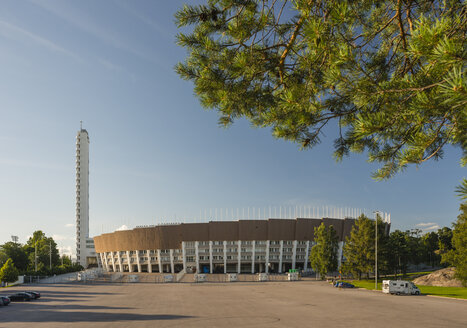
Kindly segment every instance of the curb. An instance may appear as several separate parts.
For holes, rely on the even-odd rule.
[[[456,300],[467,301],[467,299],[452,297],[445,296],[431,295],[426,294],[423,294],[417,296],[423,296],[438,298],[445,299],[452,299]],[[375,292],[379,292],[383,294],[381,290],[375,290],[373,289],[371,290],[361,287],[354,288],[358,290],[363,290]],[[416,296],[418,295],[406,295],[409,296]]]
[[[467,299],[459,298],[451,297],[443,296],[433,295],[429,295],[425,294],[425,296],[430,297],[438,298],[447,299],[451,299],[458,300],[467,301]]]

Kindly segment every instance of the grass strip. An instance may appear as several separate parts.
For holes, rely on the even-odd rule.
[[[417,285],[423,295],[432,295],[436,296],[456,298],[467,299],[467,288],[461,287],[449,287],[427,286]],[[355,280],[351,281],[346,281],[352,284],[356,287],[371,290],[375,290],[375,284],[374,280]],[[378,279],[378,290],[382,290],[382,281]]]

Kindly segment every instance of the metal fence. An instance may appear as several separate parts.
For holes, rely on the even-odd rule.
[[[78,272],[73,272],[59,275],[47,276],[24,276],[24,283],[33,284],[45,284],[66,283],[80,281],[87,282],[92,282],[104,278],[104,273],[102,269],[96,268],[92,268],[94,269],[90,269]]]
[[[164,283],[216,283],[239,282],[257,282],[261,281],[258,274],[234,274],[234,277],[229,276],[229,274],[201,274],[185,273],[181,274],[161,273],[130,273],[126,272],[124,273],[105,273],[100,277],[94,280],[96,281],[114,283],[149,283],[153,284]],[[288,281],[289,279],[287,274],[267,274],[265,281]],[[88,280],[88,284],[94,281]]]
[[[90,269],[83,271],[54,276],[25,276],[24,283],[37,284],[69,283],[73,282],[87,284],[108,283],[148,283],[152,284],[179,283],[222,283],[235,282],[284,281],[289,281],[288,274],[260,274],[245,274],[199,274],[180,272],[176,274],[166,273],[140,273],[118,272],[114,273],[104,272],[100,269]]]

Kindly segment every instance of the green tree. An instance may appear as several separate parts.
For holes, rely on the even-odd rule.
[[[355,277],[361,278],[362,273],[369,273],[374,271],[375,265],[375,221],[368,218],[362,214],[355,222],[350,234],[345,241],[343,250],[344,260],[342,267],[343,272],[350,273]],[[387,226],[382,220],[377,214],[378,226],[378,273],[387,273],[390,269],[390,261],[389,257],[390,251],[389,246],[389,239],[386,232]]]
[[[451,229],[447,227],[444,227],[438,230],[438,253],[441,255],[447,252],[452,249],[452,241],[453,233]]]
[[[463,178],[460,185],[456,187],[456,192],[461,199],[463,200],[467,200],[467,179],[465,178]]]
[[[362,214],[355,222],[355,224],[352,228],[350,235],[346,238],[343,250],[343,253],[345,260],[341,267],[344,273],[351,273],[360,280],[362,273],[370,272],[374,267],[375,239],[374,241],[375,230],[374,225],[371,220]]]
[[[61,273],[71,272],[80,271],[84,269],[79,263],[72,263],[71,257],[66,255],[62,255],[60,259],[62,263],[58,268],[59,269]]]
[[[71,257],[66,255],[62,255],[60,258],[61,262],[62,265],[66,267],[70,267],[72,266],[72,262]]]
[[[463,285],[467,287],[467,203],[463,203],[460,207],[461,213],[458,218],[454,226],[452,241],[453,249],[450,250],[442,255],[442,262],[450,264],[456,267],[455,277],[462,281]]]
[[[409,231],[406,231],[405,236],[406,240],[407,238],[407,243],[409,251],[409,262],[417,266],[421,263],[423,262],[424,257],[424,253],[423,244],[421,238],[421,230],[419,229],[413,229]]]
[[[0,266],[3,266],[5,262],[9,259],[8,255],[0,248]]]
[[[314,227],[314,240],[316,244],[311,248],[310,263],[313,270],[319,273],[321,279],[324,279],[326,274],[337,270],[338,260],[337,256],[338,246],[338,238],[335,230],[332,226],[326,227],[323,222],[319,227]]]
[[[409,165],[442,158],[444,147],[448,144],[459,145],[463,153],[461,165],[467,164],[467,105],[466,47],[467,11],[465,1],[397,0],[392,1],[306,0],[283,1],[267,0],[208,0],[206,5],[185,6],[176,13],[176,22],[179,28],[193,26],[188,32],[179,34],[177,38],[179,45],[187,49],[188,55],[184,62],[178,64],[175,69],[181,77],[194,82],[194,90],[204,108],[217,110],[220,116],[219,123],[226,126],[240,118],[246,118],[256,127],[271,127],[273,136],[296,142],[305,149],[319,144],[323,129],[338,131],[334,144],[336,159],[340,160],[351,152],[359,153],[367,151],[369,161],[381,163],[381,167],[372,176],[377,179],[389,178]]]
[[[432,231],[432,232],[427,233],[422,236],[422,241],[424,252],[424,259],[425,263],[429,263],[432,267],[439,265],[440,261],[440,257],[436,252],[438,249],[438,235],[436,232]]]
[[[389,239],[389,243],[391,251],[390,262],[390,266],[395,274],[400,273],[406,274],[411,254],[410,253],[410,247],[408,242],[409,238],[406,236],[410,233],[408,231],[404,232],[397,230],[390,234]]]
[[[21,272],[27,271],[28,261],[28,255],[21,244],[12,242],[7,242],[0,246],[0,252],[5,254],[7,258],[11,258],[17,269]]]
[[[32,237],[30,237],[25,246],[25,251],[27,252],[29,259],[29,270],[31,271],[35,269],[35,262],[36,248],[37,246],[37,251],[38,271],[45,273],[49,273],[50,269],[50,253],[52,256],[52,267],[60,265],[60,258],[56,243],[55,242],[52,237],[47,237],[43,231],[39,230],[34,232]]]
[[[12,259],[8,259],[5,263],[0,270],[0,281],[6,282],[9,283],[14,282],[18,280],[18,271],[14,265]]]
[[[378,226],[378,243],[377,241],[378,247],[378,274],[387,274],[392,272],[392,269],[390,265],[390,258],[392,251],[390,247],[389,232],[389,228],[387,224],[383,222],[382,218],[377,214]],[[372,223],[374,226],[374,219]]]

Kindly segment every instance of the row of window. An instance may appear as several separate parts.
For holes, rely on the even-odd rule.
[[[210,241],[199,241],[197,246],[209,246]],[[212,241],[212,245],[217,246],[221,246],[225,243],[222,241]],[[230,246],[234,245],[238,245],[238,241],[226,241],[226,245]],[[187,242],[185,242],[186,247],[195,247],[195,242],[191,241]],[[241,241],[242,246],[243,245],[252,245],[253,241]],[[267,241],[255,241],[256,246],[257,245],[265,245]]]
[[[232,255],[227,255],[226,258],[229,261],[237,261],[239,256]],[[246,261],[252,260],[252,255],[243,255],[239,258],[243,261],[248,260]],[[265,261],[265,255],[257,255],[254,257],[255,261]],[[275,260],[279,261],[281,256],[275,255],[270,255],[268,260]],[[196,261],[194,256],[187,256],[185,261],[193,263]],[[165,257],[161,257],[161,262],[170,263],[170,257],[163,256]],[[212,258],[214,261],[223,260],[225,257],[214,255]],[[207,256],[200,256],[199,259],[201,261],[209,261],[211,257]],[[140,257],[140,263],[145,263],[148,261],[149,257]],[[292,255],[283,255],[283,260],[292,260]],[[305,255],[297,255],[295,260],[305,260]],[[183,261],[182,257],[174,256],[174,261]],[[121,258],[121,263],[128,263],[128,258]],[[157,257],[150,257],[151,262],[156,262],[158,261]],[[130,263],[137,263],[136,259],[130,257]],[[81,252],[78,250],[78,255]]]
[[[234,261],[238,260],[238,256],[232,255],[227,255],[226,259],[230,261]],[[255,255],[255,261],[265,261],[266,257],[263,255]],[[170,263],[170,256],[161,256],[161,262]],[[252,260],[252,255],[243,255],[239,258],[244,261],[247,260]],[[270,255],[268,260],[280,260],[280,255]],[[199,256],[199,261],[210,261],[210,256]],[[195,262],[195,256],[187,256],[186,259],[187,262]],[[213,255],[212,258],[214,260],[223,260],[224,258],[223,256]],[[283,260],[292,260],[292,255],[283,255]],[[144,263],[148,261],[149,257],[140,257],[140,262]],[[306,256],[302,255],[297,255],[296,258],[298,260],[304,260]],[[184,259],[179,256],[174,256],[174,261],[181,261]],[[155,257],[150,257],[151,262],[157,262],[159,258]],[[121,257],[122,263],[127,263],[128,259],[125,257]],[[130,263],[135,263],[137,262],[135,258],[130,258]],[[86,246],[90,249],[92,247]]]
[[[130,255],[134,255],[138,253],[138,255],[148,254],[148,251],[133,251],[129,251]],[[238,253],[238,248],[226,248],[226,253]],[[186,255],[196,255],[195,249],[185,249]],[[280,253],[280,248],[271,247],[269,250],[270,253]],[[241,253],[251,253],[253,250],[249,248],[241,248]],[[224,251],[223,249],[213,248],[212,251],[213,254],[218,253],[223,253]],[[293,248],[283,248],[283,253],[293,253]],[[209,249],[202,249],[204,250],[199,250],[199,254],[209,254]],[[297,253],[305,252],[307,248],[296,248]],[[173,252],[175,254],[181,254],[182,250],[178,249],[174,249]],[[170,254],[170,250],[161,250],[161,254]],[[265,249],[255,249],[255,252],[258,253],[265,252]],[[120,256],[126,256],[126,251],[120,251]],[[154,250],[150,250],[149,254],[155,254],[158,252]],[[88,244],[93,242],[88,240]],[[116,256],[117,252],[112,253]]]
[[[157,250],[141,250],[137,251],[133,250],[129,251],[130,255],[137,255],[151,254],[149,255],[157,254]],[[197,251],[193,248],[186,248],[185,252],[187,256],[195,255]],[[247,247],[242,247],[241,250],[242,253],[252,253],[254,249]],[[270,247],[269,250],[270,253],[280,253],[280,247]],[[226,248],[226,253],[238,253],[238,247],[233,248]],[[283,253],[293,253],[293,247],[283,247]],[[212,253],[219,253],[223,254],[224,250],[223,248],[212,248]],[[302,247],[297,247],[296,250],[297,253],[306,253],[306,248]],[[209,248],[204,249],[198,249],[199,254],[209,254]],[[265,249],[260,247],[255,247],[255,253],[261,253],[265,252]],[[173,249],[174,255],[181,254],[184,252],[180,249]],[[170,249],[159,250],[161,254],[170,254]],[[294,241],[284,241],[283,245],[292,245]],[[270,244],[273,245],[278,245],[281,243],[278,241],[271,241]],[[264,241],[258,241],[254,243],[258,245],[267,243]],[[120,251],[120,256],[126,256],[126,251]],[[306,245],[306,241],[301,241],[296,244],[302,245]],[[194,242],[186,242],[186,247],[191,243],[195,244]],[[118,252],[110,252],[116,257]],[[89,243],[93,243],[92,239],[91,241],[86,241]],[[247,241],[246,241],[242,243],[252,243]],[[310,243],[310,250],[311,248],[313,243]],[[204,241],[200,243],[209,243]],[[236,243],[234,240],[230,243]],[[221,244],[224,242],[215,242]]]
[[[185,247],[190,248],[195,247],[195,242],[193,241],[187,241],[189,242],[185,242]],[[199,241],[197,246],[209,246],[209,241]],[[255,245],[266,245],[266,241],[262,240],[258,241],[255,241]],[[238,241],[226,241],[227,246],[228,245],[238,245]],[[223,245],[224,241],[212,241],[213,246],[214,245]],[[242,246],[243,245],[251,245],[254,243],[251,241],[241,241]],[[293,245],[293,241],[292,241],[286,240],[288,241],[283,241],[283,245]],[[280,245],[280,241],[270,241],[270,245]],[[306,241],[298,241],[297,244],[300,245],[306,245]]]
[[[226,248],[226,252],[230,253],[234,253],[238,252],[238,247],[234,248]],[[212,248],[212,252],[215,253],[223,253],[225,249],[221,248]],[[241,247],[241,252],[252,252],[254,248],[251,248]],[[282,252],[288,252],[292,253],[294,248],[290,247],[284,247]],[[270,247],[269,250],[271,252],[280,252],[280,247]],[[198,249],[199,254],[200,253],[209,253],[209,248],[204,248],[202,249]],[[255,252],[265,252],[265,249],[260,247],[255,247]],[[189,248],[190,249],[186,249],[187,254],[195,254],[195,249]],[[306,248],[301,247],[297,247],[296,251],[299,252],[305,252]],[[310,247],[311,249],[311,244]]]

